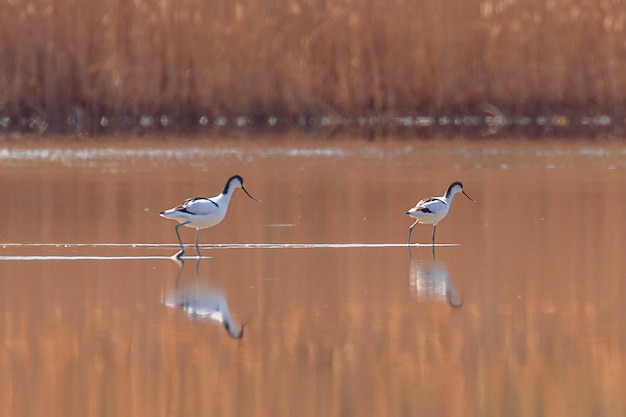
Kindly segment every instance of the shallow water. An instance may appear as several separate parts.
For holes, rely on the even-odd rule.
[[[587,142],[383,142],[275,140],[183,142],[148,141],[99,145],[12,145],[0,150],[1,226],[0,263],[0,400],[7,416],[290,415],[306,416],[387,415],[489,416],[546,414],[553,416],[626,414],[626,332],[621,319],[626,316],[624,279],[626,148],[620,144]],[[240,174],[257,203],[238,191],[223,224],[201,232],[203,261],[196,262],[193,229],[180,233],[189,246],[183,266],[168,258],[178,250],[173,224],[157,214],[191,196],[217,194],[232,174]],[[448,217],[439,225],[434,255],[429,244],[432,226],[416,225],[410,251],[405,244],[411,219],[404,214],[419,198],[442,194],[449,183],[460,179],[476,204],[458,194]],[[231,338],[223,325],[200,314],[205,293],[223,293],[235,327],[245,323],[242,339]],[[190,302],[177,308],[167,301],[177,296]]]

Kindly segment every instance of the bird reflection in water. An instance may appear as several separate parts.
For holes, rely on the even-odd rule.
[[[462,295],[455,289],[451,281],[448,270],[445,264],[436,260],[435,248],[433,245],[432,250],[432,259],[413,259],[409,247],[409,268],[410,288],[417,296],[418,300],[423,301],[429,300],[434,301],[444,301],[454,308],[462,307],[463,302]]]
[[[175,290],[171,291],[164,295],[163,302],[166,306],[181,309],[192,319],[209,320],[212,322],[223,325],[231,338],[240,339],[243,337],[245,323],[237,324],[233,319],[230,313],[228,306],[225,292],[219,288],[213,287],[204,287],[199,284],[199,269],[200,259],[197,260],[195,270],[195,283],[181,288],[180,284],[182,272],[184,268],[184,260],[178,259],[179,269],[176,280]]]

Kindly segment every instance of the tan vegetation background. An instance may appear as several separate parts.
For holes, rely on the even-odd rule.
[[[239,0],[33,0],[4,0],[0,17],[0,129],[21,127],[43,130],[92,130],[138,124],[188,128],[223,117],[246,116],[239,121],[242,126],[275,116],[280,120],[325,116],[352,118],[362,115],[468,114],[515,115],[565,114],[570,116],[608,114],[610,123],[618,123],[624,107],[626,39],[625,35],[626,9],[623,2],[604,0],[465,0],[443,1],[421,0]],[[556,125],[570,125],[570,119],[556,119]]]

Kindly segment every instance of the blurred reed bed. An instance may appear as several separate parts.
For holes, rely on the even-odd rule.
[[[32,0],[6,0],[0,19],[0,130],[28,129],[43,131],[94,131],[138,126],[186,129],[232,121],[241,127],[263,121],[310,124],[326,116],[328,124],[346,125],[360,117],[371,125],[373,116],[462,114],[494,117],[502,126],[526,123],[516,117],[546,115],[549,124],[570,126],[574,120],[589,116],[588,124],[603,124],[593,118],[605,114],[611,124],[623,118],[626,87],[624,27],[626,20],[626,8],[622,2],[587,0],[458,0],[446,2],[425,0],[298,0],[175,0]],[[412,126],[438,124],[417,118],[398,122]]]

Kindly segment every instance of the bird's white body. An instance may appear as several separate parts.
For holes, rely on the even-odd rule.
[[[416,206],[407,211],[407,214],[411,217],[419,220],[419,223],[436,225],[440,221],[448,214],[450,204],[452,200],[452,195],[448,200],[444,197],[430,197],[419,201]]]
[[[409,244],[413,227],[419,223],[434,225],[432,239],[434,245],[436,227],[439,222],[446,217],[449,211],[454,195],[458,193],[462,193],[468,198],[473,201],[463,190],[463,185],[459,182],[453,182],[448,188],[445,194],[440,197],[431,197],[420,200],[414,207],[408,210],[406,214],[416,220],[411,226],[409,230]]]
[[[189,228],[202,229],[212,227],[223,221],[227,213],[229,204],[235,187],[232,187],[227,194],[223,194],[210,198],[199,197],[186,200],[183,204],[177,207],[164,211],[160,214],[162,217],[175,220]]]
[[[248,196],[256,201],[247,191],[243,186],[243,180],[241,176],[235,175],[227,181],[222,193],[214,197],[209,198],[201,197],[192,198],[187,200],[181,205],[164,211],[160,213],[162,217],[175,220],[179,223],[175,228],[181,249],[174,257],[179,258],[184,252],[184,248],[178,230],[179,226],[184,226],[196,229],[196,247],[199,257],[200,255],[198,243],[199,230],[215,226],[224,220],[227,213],[230,201],[234,192],[237,188],[241,188]]]

